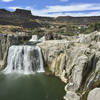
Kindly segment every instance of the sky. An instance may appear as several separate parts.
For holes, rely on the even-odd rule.
[[[100,0],[0,0],[0,8],[4,8],[10,11],[14,11],[17,8],[25,9],[27,10],[31,10],[33,15],[42,16],[52,17],[65,16],[99,16],[100,14]]]

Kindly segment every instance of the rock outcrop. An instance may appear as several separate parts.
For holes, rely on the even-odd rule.
[[[64,97],[65,100],[87,100],[87,96],[90,90],[91,90],[96,87],[100,86],[100,45],[100,32],[96,32],[86,35],[80,35],[73,38],[71,37],[67,40],[58,40],[46,41],[42,43],[38,44],[42,49],[43,54],[45,63],[45,66],[48,66],[52,73],[61,78],[61,80],[65,82],[66,84],[65,88],[66,94]]]
[[[32,16],[32,14],[30,10],[19,9],[15,9],[17,10],[13,13],[18,14],[22,16]]]
[[[95,16],[85,17],[79,17],[65,16],[60,16],[56,18],[57,21],[61,21],[62,22],[63,21],[64,23],[64,21],[68,23],[80,24],[84,24],[89,23],[87,24],[94,22],[98,22],[99,19],[100,21],[100,17],[99,16]]]
[[[96,88],[94,89],[89,93],[88,98],[87,100],[100,100],[100,88]]]
[[[53,19],[54,18],[45,17],[33,16],[30,10],[18,9],[17,9],[13,12],[8,11],[4,9],[0,9],[0,25],[10,25],[19,26],[25,28],[32,28],[33,29],[38,27],[39,28],[43,26],[43,24],[39,23],[41,22],[36,21],[36,19],[41,21],[41,20],[45,21],[44,20],[48,21],[48,20],[52,21]]]

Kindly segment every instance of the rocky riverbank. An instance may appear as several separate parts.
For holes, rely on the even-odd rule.
[[[45,65],[48,66],[52,73],[61,78],[61,80],[65,82],[66,84],[65,88],[66,94],[64,97],[65,100],[87,100],[88,93],[93,89],[97,87],[100,87],[100,32],[96,32],[86,35],[80,35],[72,38],[70,36],[68,40],[58,40],[46,41],[42,43],[38,44],[42,49]],[[96,98],[100,98],[100,97],[100,95],[95,95],[99,97],[94,97],[93,94],[95,91],[89,94],[92,96],[93,96],[94,99]],[[88,100],[91,100],[89,95]],[[97,100],[99,100],[99,99],[95,99]]]
[[[93,33],[86,35],[81,34],[80,36],[67,37],[61,40],[50,40],[37,44],[41,47],[43,54],[44,59],[45,67],[49,67],[50,71],[58,77],[64,82],[66,83],[65,89],[66,93],[66,94],[64,97],[65,100],[91,100],[91,96],[92,97],[96,100],[100,100],[94,98],[100,98],[100,95],[98,95],[94,96],[95,93],[100,92],[100,32],[93,32]],[[25,43],[23,42],[29,40],[30,37],[28,36],[21,36],[5,35],[1,35],[0,38],[0,67],[2,70],[4,66],[5,68],[6,62],[7,54],[9,46],[17,44]],[[97,88],[98,86],[98,89],[94,89]],[[88,95],[89,93],[89,97]]]

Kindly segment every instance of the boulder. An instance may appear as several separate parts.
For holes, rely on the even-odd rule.
[[[80,96],[78,96],[75,92],[71,92],[69,91],[65,94],[67,95],[63,98],[66,100],[80,100]]]
[[[100,88],[96,88],[91,91],[90,92],[88,96],[87,100],[100,100]]]

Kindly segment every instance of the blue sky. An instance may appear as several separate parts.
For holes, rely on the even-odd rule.
[[[11,11],[13,11],[17,8],[19,8],[31,10],[33,15],[44,16],[54,17],[61,16],[99,16],[100,14],[100,0],[0,0],[0,8],[5,8]]]

